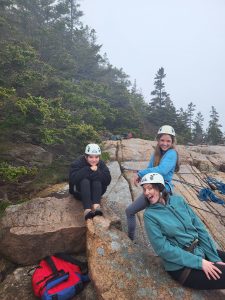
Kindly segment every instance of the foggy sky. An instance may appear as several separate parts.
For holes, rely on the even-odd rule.
[[[101,54],[106,52],[111,64],[118,68],[123,68],[124,72],[129,75],[132,82],[136,79],[138,89],[142,91],[146,101],[149,102],[151,97],[150,93],[154,88],[154,77],[160,67],[164,67],[166,75],[165,81],[165,89],[169,94],[176,108],[182,107],[186,109],[188,103],[193,102],[196,106],[196,113],[200,110],[205,119],[204,126],[208,127],[209,113],[213,104],[219,114],[219,121],[225,132],[225,11],[225,0],[141,0],[137,1],[131,0],[79,0],[84,15],[82,19],[83,23],[96,30],[97,43],[102,45]]]

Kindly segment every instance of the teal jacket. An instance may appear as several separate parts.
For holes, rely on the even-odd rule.
[[[154,172],[158,173],[162,175],[166,183],[166,187],[167,191],[171,191],[173,186],[172,182],[172,178],[175,170],[177,159],[177,154],[176,150],[172,149],[169,149],[164,153],[158,166],[154,167],[154,154],[151,156],[149,164],[147,168],[139,171],[138,176],[142,178],[142,177],[148,173]]]
[[[145,228],[151,243],[155,251],[163,260],[164,266],[167,271],[172,271],[180,269],[186,266],[195,269],[202,269],[202,258],[207,257],[207,260],[214,262],[222,261],[218,256],[216,248],[213,241],[202,222],[184,200],[180,195],[172,195],[169,199],[166,205],[158,203],[152,205],[150,204],[146,209],[144,213],[144,220]],[[193,254],[184,250],[183,248],[191,245],[192,241],[197,238],[200,242],[195,249]]]

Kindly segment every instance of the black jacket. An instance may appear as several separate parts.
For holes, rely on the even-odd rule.
[[[85,158],[85,156],[81,156],[81,157],[74,161],[71,165],[69,175],[69,182],[70,192],[73,191],[73,186],[75,185],[79,185],[80,181],[85,178],[92,180],[90,181],[99,180],[102,184],[102,185],[106,187],[110,184],[111,180],[111,176],[108,168],[104,162],[104,161],[100,160],[98,164],[98,168],[96,171],[92,171],[89,164],[88,163]]]

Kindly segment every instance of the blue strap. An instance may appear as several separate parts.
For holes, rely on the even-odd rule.
[[[81,278],[83,282],[89,282],[90,280],[90,278],[88,274],[81,274]]]
[[[48,290],[52,288],[62,282],[67,280],[69,276],[69,273],[65,273],[65,274],[61,276],[56,278],[56,279],[49,282],[46,286],[46,290]]]

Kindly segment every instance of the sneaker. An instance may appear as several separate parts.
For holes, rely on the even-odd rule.
[[[103,214],[102,210],[99,208],[97,208],[94,212],[94,217],[97,216],[102,216]]]
[[[85,216],[85,220],[92,219],[95,215],[93,211],[89,211]]]

